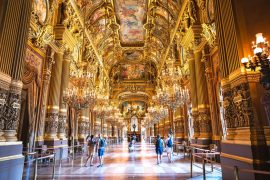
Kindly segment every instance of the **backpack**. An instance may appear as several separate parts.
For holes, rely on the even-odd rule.
[[[171,138],[170,137],[167,143],[167,147],[171,148],[173,145],[173,143]]]
[[[92,146],[96,145],[96,141],[93,139],[91,140],[90,138],[88,141],[88,146],[91,146],[92,144]]]
[[[158,139],[156,142],[156,148],[159,149],[163,148],[163,144],[161,139]]]
[[[106,145],[105,139],[100,139],[100,140],[99,144],[100,142],[99,147],[105,147]]]

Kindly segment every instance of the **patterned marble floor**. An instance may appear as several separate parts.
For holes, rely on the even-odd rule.
[[[97,167],[98,160],[96,156],[94,160],[95,166],[91,167],[84,167],[84,162],[86,158],[86,155],[81,156],[77,156],[75,160],[69,162],[64,159],[60,167],[58,162],[57,164],[55,176],[55,179],[101,179],[110,180],[115,179],[119,180],[124,179],[189,179],[190,175],[190,162],[188,158],[184,158],[182,154],[176,155],[176,153],[173,157],[174,161],[173,163],[168,163],[168,159],[165,153],[163,155],[163,160],[161,164],[157,165],[156,162],[156,156],[154,146],[147,143],[139,143],[135,145],[135,152],[128,152],[128,147],[127,141],[119,145],[115,145],[107,148],[105,155],[105,159],[104,166],[100,168]],[[52,166],[44,166],[40,165],[38,168],[38,179],[50,179],[52,172]],[[193,176],[197,179],[202,179],[202,169],[200,164],[196,165],[196,163],[193,167]],[[214,176],[214,179],[221,179],[220,174],[216,172],[210,176]],[[210,171],[210,167],[208,165],[206,171]],[[25,175],[24,174],[24,179],[27,179]]]

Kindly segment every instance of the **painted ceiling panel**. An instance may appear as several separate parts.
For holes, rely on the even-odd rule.
[[[146,17],[146,9],[147,7],[146,0],[115,0],[115,5],[116,11],[118,18],[120,21],[120,36],[122,43],[127,44],[133,44],[142,43],[144,40],[144,34],[145,32],[143,28],[144,20]]]

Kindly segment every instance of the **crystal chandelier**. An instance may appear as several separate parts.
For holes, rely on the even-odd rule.
[[[70,68],[70,72],[69,76],[70,82],[69,87],[64,90],[63,93],[63,101],[76,110],[80,111],[79,110],[93,106],[96,100],[96,96],[92,79],[94,76],[92,72],[94,72],[92,68],[89,63],[90,62],[87,62],[84,56],[85,54],[83,49],[86,45],[85,44],[85,18],[86,12],[84,12],[84,21],[82,43],[81,56],[81,60],[78,59],[78,63],[73,60]]]
[[[256,44],[255,42],[251,43],[253,44],[252,47],[254,55],[242,58],[241,62],[245,67],[247,69],[251,69],[252,71],[256,71],[257,67],[261,73],[261,77],[260,82],[266,90],[269,90],[270,88],[270,47],[268,41],[263,37],[262,33],[258,33],[257,35],[256,33]]]
[[[87,108],[92,105],[94,104],[96,98],[95,96],[95,92],[92,90],[88,88],[85,88],[73,87],[71,88],[67,88],[63,93],[63,99],[65,103],[66,103],[73,108],[77,110],[81,110],[82,109]]]

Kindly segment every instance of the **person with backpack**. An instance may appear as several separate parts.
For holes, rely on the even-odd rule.
[[[87,167],[87,163],[90,158],[90,166],[93,166],[93,160],[94,154],[96,150],[96,147],[97,143],[94,139],[94,135],[88,135],[86,139],[86,140],[88,143],[88,157],[86,161],[84,166]]]
[[[170,163],[172,163],[172,159],[173,145],[173,140],[171,134],[168,134],[168,137],[165,142],[166,146],[166,150],[168,158]]]
[[[157,164],[160,164],[162,160],[163,146],[163,141],[160,136],[161,135],[157,135],[156,143],[155,146],[157,157]]]
[[[102,136],[102,134],[99,134],[98,137],[99,137],[98,142],[98,149],[99,165],[96,167],[102,167],[103,165],[103,159],[105,151],[106,141]]]

